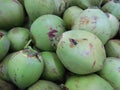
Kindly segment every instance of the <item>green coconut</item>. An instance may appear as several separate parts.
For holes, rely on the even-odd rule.
[[[55,83],[51,81],[44,80],[40,80],[34,84],[30,87],[29,86],[28,90],[61,90],[60,86],[59,86]]]
[[[85,10],[80,14],[81,15],[77,18],[79,19],[76,19],[74,25],[73,24],[72,29],[80,29],[88,31],[93,33],[98,36],[103,43],[104,44],[109,40],[112,32],[112,30],[110,26],[110,22],[108,18],[103,11],[97,8],[89,8]]]
[[[120,7],[120,3],[115,3],[115,1],[113,0],[108,2],[104,5],[103,5],[102,9],[104,12],[108,12],[112,14],[118,18],[120,21],[120,11],[119,13]]]
[[[8,38],[4,33],[0,32],[0,61],[3,59],[8,52],[10,47],[10,42]]]
[[[118,39],[112,39],[108,41],[105,46],[107,56],[109,57],[113,57],[120,58],[120,49],[119,51],[120,45],[120,40]]]
[[[2,61],[0,64],[0,78],[6,81],[10,81],[10,79],[8,73],[8,63],[13,54],[14,53],[11,53],[7,55],[6,56]]]
[[[55,50],[57,42],[58,42],[59,38],[61,35],[65,30],[65,24],[63,20],[59,17],[55,15],[47,14],[49,15],[44,15],[35,20],[33,24],[31,25],[31,29],[30,29],[34,42],[35,46],[39,49],[44,50],[51,50],[51,51]]]
[[[31,24],[33,21],[34,21],[40,16],[47,14],[53,14],[55,10],[55,5],[53,0],[24,0],[24,2],[25,8],[29,17],[30,21]]]
[[[103,1],[104,0],[76,0],[78,6],[82,8],[83,9],[87,9],[87,8],[95,6],[100,7]]]
[[[24,21],[24,10],[22,5],[21,5],[19,1],[15,0],[0,0],[0,29],[10,29],[17,26],[22,26],[22,25]]]
[[[67,81],[65,83],[65,90],[115,90],[113,88],[109,83],[99,76],[95,74],[90,74],[92,75],[84,76],[73,76],[67,79]]]
[[[31,85],[37,81],[40,77],[43,71],[44,64],[43,61],[38,53],[32,49],[25,49],[20,51],[19,51],[15,53],[14,54],[10,59],[8,63],[8,74],[12,82],[18,87],[22,89],[29,87]]]
[[[81,30],[70,30],[72,31],[68,31],[63,33],[59,42],[57,46],[57,50],[56,51],[59,58],[65,67],[70,71],[77,74],[88,74],[101,70],[103,66],[104,61],[106,57],[105,50],[103,44],[99,38],[95,35],[89,32]]]
[[[42,77],[47,80],[56,81],[62,81],[64,78],[65,71],[64,67],[57,56],[56,53],[52,52],[44,51],[45,52],[41,52],[41,56],[44,62],[44,66],[43,75]]]
[[[71,29],[72,25],[73,26],[75,19],[77,19],[83,10],[77,6],[72,6],[67,9],[65,11],[63,15],[63,20],[64,20],[66,24],[68,29]]]
[[[10,40],[11,46],[10,47],[12,51],[18,51],[24,49],[25,45],[27,44],[30,39],[30,33],[28,29],[21,27],[16,27],[12,28],[11,30],[9,30],[7,35],[9,40]]]
[[[109,82],[114,88],[114,90],[120,90],[120,77],[119,79],[120,75],[120,59],[119,58],[109,57],[107,58],[106,58],[103,69],[99,72],[99,75]]]
[[[113,15],[109,13],[106,13],[108,17],[110,23],[111,31],[112,29],[111,34],[111,38],[114,38],[118,32],[119,28],[119,20]]]
[[[53,0],[55,4],[55,9],[54,13],[55,15],[62,16],[62,15],[66,9],[68,6],[69,8],[70,2],[69,0]]]

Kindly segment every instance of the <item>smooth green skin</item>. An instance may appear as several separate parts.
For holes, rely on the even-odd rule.
[[[118,32],[119,28],[119,22],[117,18],[113,15],[109,13],[108,12],[108,17],[110,24],[111,28],[112,32],[111,30],[112,34],[111,32],[111,38],[115,37]]]
[[[1,79],[0,80],[0,90],[16,90],[16,87],[12,84],[5,81]]]
[[[77,6],[77,2],[76,1],[78,0],[66,0],[70,2],[69,4],[69,8],[71,6]]]
[[[63,15],[63,19],[66,24],[68,29],[71,29],[71,25],[72,27],[76,18],[77,19],[82,12],[83,10],[77,6],[72,6],[67,9],[66,10]]]
[[[92,75],[84,76],[73,76],[68,79],[65,83],[65,87],[68,88],[65,90],[115,90],[113,88],[109,83],[99,76],[95,74],[90,74]]]
[[[29,86],[28,90],[61,90],[61,89],[58,85],[53,82],[45,80],[40,80],[34,84],[30,87]]]
[[[24,2],[25,8],[29,17],[30,21],[31,22],[35,21],[38,17],[46,14],[53,14],[55,10],[55,5],[53,0],[24,0]]]
[[[120,3],[115,3],[114,1],[110,1],[106,3],[102,8],[102,9],[104,12],[108,12],[112,14],[118,18],[120,21],[120,12],[118,12],[120,9]]]
[[[90,7],[96,6],[100,7],[103,1],[104,0],[76,0],[77,5],[83,9],[86,9]]]
[[[17,87],[24,89],[24,88],[28,87],[37,81],[40,77],[43,71],[44,64],[42,59],[40,59],[37,57],[36,57],[35,53],[31,51],[30,52],[24,51],[26,50],[22,50],[20,51],[15,53],[13,57],[12,55],[12,59],[11,57],[8,63],[8,73],[11,80]]]
[[[18,51],[23,49],[30,39],[30,33],[28,29],[20,27],[16,27],[14,28],[10,30],[9,30],[7,35],[9,40],[10,40],[11,46],[10,47],[12,51]]]
[[[103,69],[99,72],[99,75],[108,81],[114,88],[114,90],[120,90],[120,77],[119,79],[120,75],[120,59],[119,58],[109,57],[107,58],[106,58]]]
[[[116,39],[112,39],[108,41],[105,46],[107,56],[109,57],[113,57],[120,58],[120,49],[119,51],[120,45],[120,40]]]
[[[10,42],[7,37],[8,36],[4,35],[0,38],[0,61],[2,61],[2,60],[8,52],[8,51],[10,47]],[[1,31],[0,33],[2,33]]]
[[[40,17],[36,20],[34,22],[31,26],[31,29],[30,29],[34,42],[35,46],[39,49],[44,50],[48,50],[52,51],[55,50],[56,46],[55,45],[57,44],[58,40],[61,35],[65,30],[65,24],[63,20],[59,17],[55,15],[50,15],[51,14],[47,15],[44,15]]]
[[[59,58],[65,67],[70,71],[77,74],[89,74],[100,70],[101,68],[102,70],[103,63],[106,57],[105,50],[103,45],[99,38],[93,34],[89,32],[81,30],[70,30],[72,31],[68,31],[63,33],[59,42],[57,46],[57,51],[56,51]]]
[[[97,8],[96,9],[94,8],[90,8],[92,9],[87,9],[82,12],[78,18],[79,19],[76,19],[74,24],[72,28],[73,29],[80,29],[85,30],[91,32],[99,37],[100,39],[103,43],[104,44],[109,40],[112,32],[110,25],[109,19],[108,18],[105,14],[104,12]]]
[[[11,53],[7,55],[0,64],[0,78],[6,81],[10,81],[10,79],[8,73],[8,63],[13,54],[14,53]]]
[[[65,72],[64,66],[62,64],[56,54],[57,53],[45,51],[41,53],[41,56],[44,62],[44,67],[43,76],[42,77],[47,80],[55,81],[59,81],[63,80]]]
[[[0,0],[0,8],[1,6],[0,11],[0,28],[3,29],[9,29],[17,26],[21,26],[23,24],[24,20],[24,10],[22,5],[16,0]]]

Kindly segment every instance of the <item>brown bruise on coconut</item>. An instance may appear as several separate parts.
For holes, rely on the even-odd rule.
[[[55,28],[54,30],[51,26],[49,33],[48,31],[48,36],[51,42],[51,46],[53,46],[53,48],[56,48],[56,41],[58,41],[58,37],[57,34],[58,32]]]
[[[91,22],[94,26],[93,25],[93,29],[94,31],[97,27],[97,24],[96,26],[98,19],[98,17],[97,16],[93,16],[93,21]]]
[[[0,40],[4,35],[1,31],[0,34]]]
[[[95,67],[96,61],[95,59],[92,66],[93,69]]]
[[[56,29],[50,28],[50,31],[48,33],[49,38],[52,39],[56,36],[56,34],[58,31]]]
[[[70,46],[71,48],[76,46],[79,42],[87,41],[88,39],[85,38],[81,39],[75,39],[69,38]]]
[[[42,59],[38,52],[32,49],[31,50],[29,49],[24,49],[24,51],[23,49],[21,53],[25,54],[25,56],[26,54],[28,58],[33,58],[37,59],[41,62]]]
[[[93,44],[91,43],[89,43],[90,50],[92,53],[93,48]]]
[[[65,8],[69,7],[68,6],[68,1],[67,0],[63,0],[65,4]]]
[[[90,22],[88,18],[85,16],[83,17],[81,17],[79,22],[81,22],[78,24],[82,25],[80,24],[88,24]]]
[[[96,23],[97,25],[98,17],[97,16],[93,16],[93,18],[91,22],[87,16],[82,16],[84,17],[81,17],[79,22],[79,26],[84,25],[82,24],[86,25],[90,23],[93,24],[93,29],[91,30],[95,30],[97,26]]]
[[[70,43],[70,47],[73,47],[77,45],[79,43],[74,39],[71,38],[69,39]]]
[[[59,8],[59,12],[63,11],[62,10],[62,4],[60,4]]]
[[[18,31],[18,28],[15,28],[11,31],[14,33],[18,33],[19,29]]]

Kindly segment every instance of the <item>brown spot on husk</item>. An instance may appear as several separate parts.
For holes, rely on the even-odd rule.
[[[73,47],[77,45],[78,44],[76,40],[74,39],[69,39],[70,43],[70,47]]]
[[[1,32],[0,33],[0,40],[2,38],[4,34]]]
[[[59,12],[63,11],[62,10],[62,4],[60,4],[59,8]]]
[[[48,33],[49,38],[52,39],[53,39],[58,31],[56,29],[50,28],[50,31]]]
[[[87,40],[89,39],[83,38],[83,40]]]
[[[93,69],[96,63],[96,59],[93,63],[92,67]]]
[[[91,43],[89,43],[90,50],[94,49],[93,48],[93,44]]]
[[[67,0],[63,0],[65,4],[65,8],[69,7],[68,6],[68,1]]]
[[[18,29],[16,28],[15,28],[11,31],[14,33],[18,33]]]
[[[93,29],[94,31],[97,27],[97,24],[96,26],[98,18],[99,17],[95,16],[94,15],[92,23],[94,24]]]
[[[80,24],[88,24],[89,23],[89,19],[86,17],[81,17],[80,22]]]

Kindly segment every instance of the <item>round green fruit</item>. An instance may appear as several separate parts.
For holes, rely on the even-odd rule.
[[[120,49],[119,51],[120,45],[120,40],[118,39],[112,39],[108,41],[105,45],[106,53],[108,57],[113,57],[120,58]]]
[[[68,31],[63,33],[59,42],[57,46],[57,51],[56,51],[59,58],[65,67],[70,71],[77,74],[88,74],[101,70],[103,66],[104,61],[106,57],[104,46],[100,40],[97,36],[89,32],[81,30],[70,30],[72,31]]]
[[[103,5],[102,9],[104,12],[108,12],[112,14],[118,18],[116,19],[119,19],[120,21],[120,11],[119,13],[120,7],[120,3],[117,3],[113,0],[108,1],[105,5]]]
[[[104,44],[109,40],[111,36],[112,30],[110,25],[111,25],[109,20],[105,13],[101,10],[97,8],[89,8],[87,9],[86,9],[82,12],[78,18],[79,19],[76,19],[73,26],[72,25],[72,29],[76,29],[85,30],[90,32],[94,34],[99,38],[100,38],[100,39],[103,43]]]
[[[23,49],[30,39],[30,33],[28,29],[20,27],[16,27],[14,28],[10,30],[9,30],[7,35],[9,40],[10,40],[11,46],[10,47],[12,51],[18,51]]]
[[[53,0],[44,0],[46,1],[40,0],[24,0],[24,2],[25,8],[29,17],[30,21],[30,23],[34,23],[32,22],[34,21],[39,17],[46,14],[53,14],[55,9],[55,5]]]
[[[30,87],[29,86],[28,90],[61,90],[61,89],[58,85],[53,82],[45,80],[40,80],[34,84]]]
[[[51,51],[55,50],[56,46],[58,42],[59,38],[61,35],[65,30],[65,24],[63,20],[59,17],[55,15],[53,15],[47,14],[49,15],[44,15],[35,20],[33,24],[31,25],[31,29],[30,29],[34,42],[35,46],[39,49],[46,50],[51,50]]]
[[[19,1],[15,0],[0,0],[0,29],[10,29],[17,26],[21,26],[23,24],[24,20],[24,11],[23,7],[20,3]]]
[[[7,55],[6,56],[2,61],[0,64],[0,78],[6,81],[10,81],[10,79],[8,73],[8,63],[13,54],[14,53],[11,53]]]
[[[65,87],[66,89],[64,90],[115,90],[113,88],[109,83],[99,76],[95,74],[90,74],[92,75],[82,76],[73,76],[67,79],[67,81],[65,83]]]
[[[45,51],[41,53],[41,56],[44,62],[44,66],[43,75],[42,77],[47,80],[56,81],[62,81],[64,77],[65,71],[64,67],[56,54],[57,53]]]
[[[119,58],[109,57],[107,58],[106,58],[103,69],[99,72],[99,75],[110,83],[114,88],[114,90],[120,90],[120,77],[119,79],[120,75],[120,59]]]
[[[36,82],[40,77],[43,71],[44,64],[42,59],[41,59],[39,54],[35,51],[32,49],[25,49],[20,51],[19,51],[15,53],[14,54],[10,59],[8,63],[8,73],[11,80],[16,86],[23,89],[24,88],[26,88]]]
[[[73,26],[75,19],[77,19],[82,12],[83,10],[80,8],[76,6],[72,6],[67,9],[65,11],[63,15],[63,19],[65,22],[68,29],[71,29],[72,25]]]
[[[0,31],[0,61],[4,58],[2,57],[6,57],[4,56],[8,53],[10,46],[10,42],[8,38],[5,34]]]

